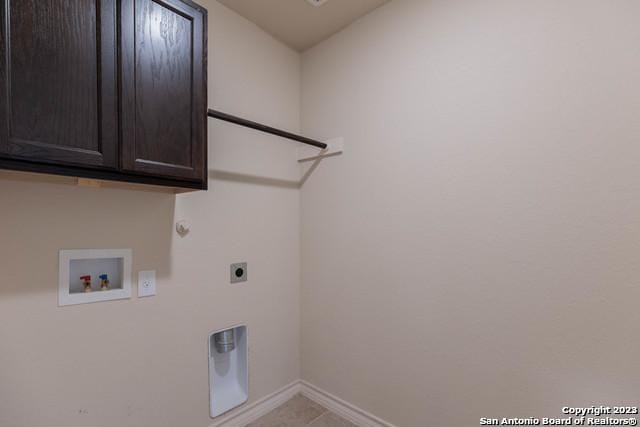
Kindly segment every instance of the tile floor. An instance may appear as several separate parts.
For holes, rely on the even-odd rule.
[[[255,421],[245,427],[357,427],[356,425],[342,418],[316,403],[301,395],[297,395],[279,407]]]

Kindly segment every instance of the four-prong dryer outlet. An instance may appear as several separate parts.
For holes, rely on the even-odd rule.
[[[243,325],[212,332],[208,338],[209,364],[210,413],[211,417],[216,417],[246,402],[248,398],[248,364],[247,327]]]

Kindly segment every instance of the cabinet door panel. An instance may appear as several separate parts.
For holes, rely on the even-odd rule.
[[[117,123],[116,0],[0,0],[0,55],[3,62],[0,72],[0,156],[48,163],[81,165],[90,167],[113,168],[117,166]]]
[[[122,92],[123,148],[122,169],[143,173],[199,180],[205,180],[206,150],[206,93],[205,76],[204,13],[197,8],[179,0],[122,0]]]

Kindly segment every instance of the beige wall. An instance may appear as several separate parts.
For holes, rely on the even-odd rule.
[[[243,174],[285,180],[299,177],[295,157],[295,146],[248,130],[210,121],[209,140],[211,175],[223,178],[210,180],[210,191],[176,196],[145,192],[87,188],[0,179],[0,423],[1,427],[72,426],[210,426],[208,410],[207,334],[213,330],[238,323],[248,323],[250,338],[250,396],[253,401],[299,378],[299,190],[276,185],[279,181],[243,178]],[[209,11],[209,106],[295,130],[299,123],[299,55],[211,0],[201,2]],[[151,298],[57,308],[57,258],[59,248],[133,248],[134,270],[155,269],[158,273],[158,296]],[[228,282],[230,263],[244,260],[249,261],[249,283],[231,286]],[[187,219],[192,225],[192,234],[181,240],[173,230],[176,219]]]
[[[208,426],[206,336],[210,331],[241,322],[249,324],[252,402],[300,377],[299,336],[303,378],[402,427],[477,425],[480,416],[558,416],[561,405],[637,403],[639,344],[637,340],[640,221],[639,118],[638,2],[555,1],[509,2],[395,0],[303,56],[302,131],[317,138],[345,136],[346,154],[323,161],[303,187],[301,216],[295,145],[224,123],[210,122],[210,191],[176,196],[148,192],[83,188],[29,181],[0,180],[0,426]],[[201,1],[209,10],[209,106],[296,131],[300,119],[299,56],[213,0]],[[158,297],[57,308],[57,250],[80,247],[132,247],[135,270],[158,270]],[[251,281],[239,286],[228,285],[228,264],[248,260]],[[180,239],[172,229],[179,218],[191,222],[192,234]],[[302,268],[302,332],[300,326],[300,264]]]
[[[636,404],[640,387],[638,326],[640,322],[640,100],[639,1],[455,1],[395,0],[303,55],[303,132],[318,137],[345,136],[345,155],[325,160],[302,190],[302,338],[302,378],[401,427],[478,425],[480,416],[559,416],[562,405]]]

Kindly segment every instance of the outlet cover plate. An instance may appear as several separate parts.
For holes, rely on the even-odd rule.
[[[237,263],[231,264],[230,269],[230,282],[233,283],[246,282],[248,278],[247,262]]]
[[[138,297],[145,297],[152,296],[156,295],[156,271],[140,271],[138,274]]]

